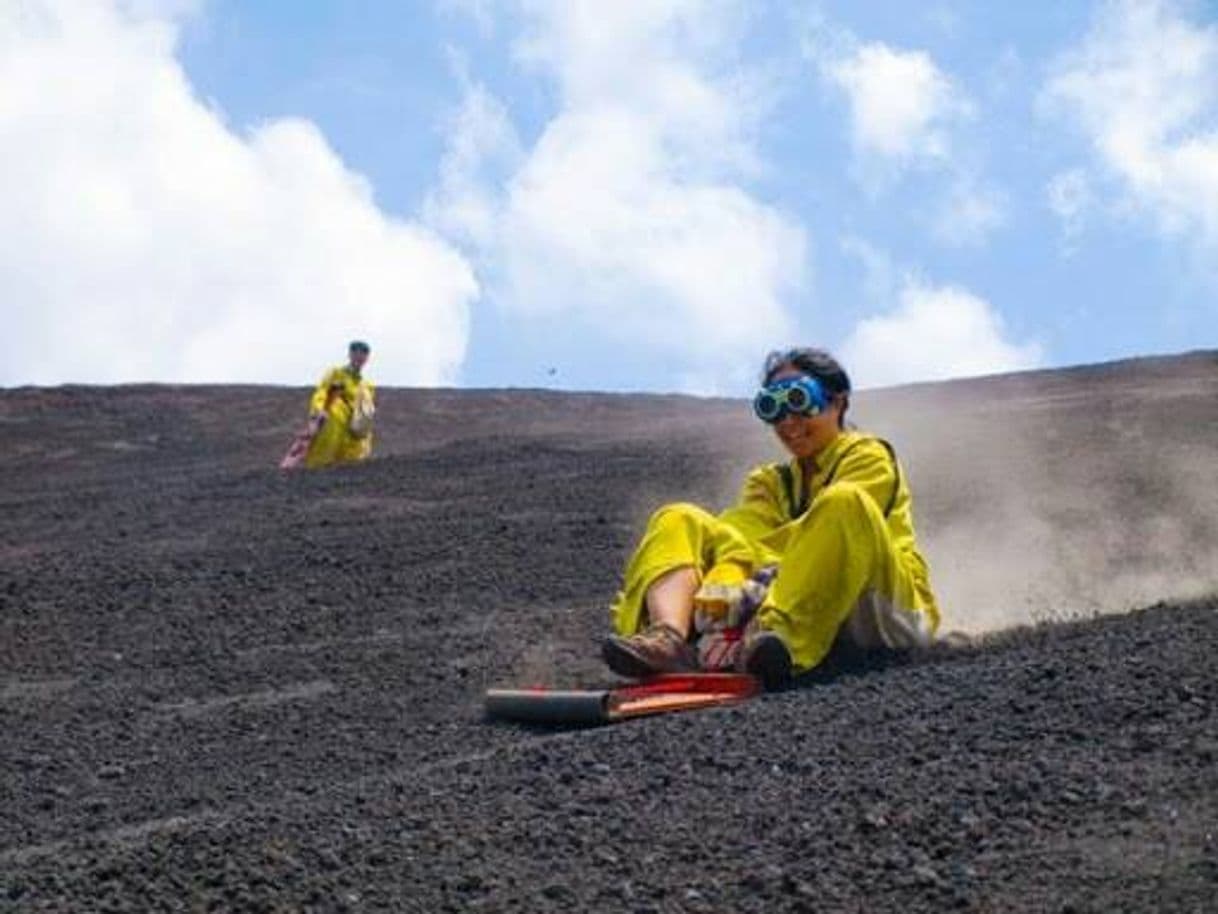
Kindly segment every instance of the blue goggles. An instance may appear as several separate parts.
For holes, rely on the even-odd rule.
[[[758,418],[769,424],[776,424],[789,414],[804,415],[817,415],[827,408],[829,400],[822,386],[815,378],[808,376],[802,376],[774,382],[761,389],[755,396],[753,402],[754,411]]]

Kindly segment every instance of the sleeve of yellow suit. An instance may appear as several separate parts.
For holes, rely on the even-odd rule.
[[[338,369],[330,369],[325,374],[313,393],[310,402],[310,414],[313,414],[325,411],[330,388],[335,379]]]
[[[719,515],[719,519],[731,525],[751,541],[757,541],[790,520],[782,506],[781,487],[777,468],[766,464],[751,471],[745,481],[736,503]]]

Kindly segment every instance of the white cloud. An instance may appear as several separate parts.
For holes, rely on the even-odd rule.
[[[512,314],[545,320],[569,319],[592,329],[604,343],[654,353],[701,390],[726,389],[751,371],[759,350],[790,337],[791,320],[786,303],[803,283],[804,233],[791,218],[751,196],[742,183],[760,167],[752,130],[759,115],[755,80],[736,65],[735,43],[743,5],[676,0],[641,4],[525,2],[525,31],[516,48],[521,61],[555,81],[558,108],[511,176],[501,183],[479,179],[479,163],[461,152],[476,124],[454,132],[446,168],[455,186],[481,184],[480,201],[497,200],[493,225],[477,233],[479,256],[490,265],[495,300]],[[447,202],[458,207],[461,195],[442,196],[433,201],[433,216],[443,221]],[[482,160],[496,151],[482,146]]]
[[[878,195],[912,170],[943,175],[950,181],[946,195],[929,209],[926,226],[940,242],[955,246],[978,245],[1006,222],[1007,196],[982,178],[976,166],[969,166],[958,148],[964,124],[973,118],[974,104],[953,78],[943,71],[927,51],[895,48],[882,42],[864,42],[847,29],[833,26],[817,13],[805,17],[801,39],[804,56],[815,65],[823,81],[845,95],[849,111],[849,127],[854,156],[851,174],[869,194]]]
[[[523,148],[505,106],[482,86],[467,82],[462,105],[447,125],[448,147],[441,163],[439,185],[429,196],[424,207],[425,219],[448,235],[480,245],[493,244],[499,216],[501,183],[517,169],[523,160]]]
[[[463,358],[470,302],[479,289],[463,257],[428,230],[379,212],[366,181],[346,168],[313,124],[296,118],[267,122],[241,137],[196,98],[175,56],[176,27],[165,16],[189,9],[191,4],[34,1],[0,6],[0,200],[0,285],[7,301],[6,332],[0,347],[0,383],[149,380],[307,381],[343,356],[348,337],[370,338],[377,379],[399,383],[435,383],[451,378]]]
[[[908,278],[901,290],[898,307],[891,313],[861,321],[841,349],[844,362],[849,365],[861,388],[1008,372],[1038,367],[1042,362],[1041,347],[1035,343],[1016,344],[1007,340],[1003,320],[992,304],[968,291],[950,286],[930,286]]]
[[[850,102],[852,134],[856,149],[865,154],[903,161],[946,158],[950,149],[945,125],[963,109],[957,92],[928,54],[922,51],[901,51],[879,42],[860,45],[850,56],[824,63],[825,75],[847,93]]]
[[[1190,235],[1206,250],[1218,249],[1218,77],[1218,25],[1191,23],[1174,3],[1151,0],[1126,1],[1103,4],[1082,43],[1058,60],[1042,96],[1044,102],[1080,126],[1092,146],[1100,169],[1121,190],[1122,204],[1148,214],[1165,233]]]
[[[800,39],[804,57],[814,65],[824,83],[844,93],[849,107],[850,131],[858,167],[873,190],[911,166],[950,167],[954,132],[972,114],[973,104],[962,90],[924,50],[896,48],[880,41],[865,42],[848,29],[833,24],[814,11],[803,16]]]

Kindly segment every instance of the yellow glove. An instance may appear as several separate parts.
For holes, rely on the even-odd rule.
[[[749,580],[750,568],[737,562],[723,562],[714,566],[705,576],[701,586],[694,596],[694,614],[696,630],[701,632],[715,627],[732,626],[738,618],[746,597],[745,588]]]

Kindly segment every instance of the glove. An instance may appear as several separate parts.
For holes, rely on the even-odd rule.
[[[719,570],[723,566],[717,566],[705,577],[703,585],[695,595],[694,627],[699,636],[696,646],[700,668],[709,672],[734,669],[748,627],[765,598],[769,586],[777,573],[777,566],[765,566],[748,577],[741,566],[737,565],[732,569]]]
[[[713,567],[694,596],[694,616],[695,630],[699,632],[738,627],[745,621],[744,616],[763,599],[768,581],[761,583],[749,575],[747,567],[735,562],[725,562]]]

